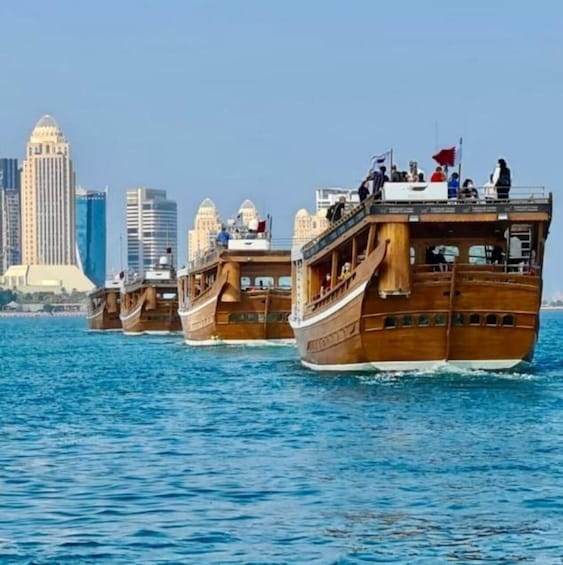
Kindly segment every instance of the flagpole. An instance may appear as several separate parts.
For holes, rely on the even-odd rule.
[[[460,137],[459,144],[459,151],[458,156],[459,154],[458,173],[458,179],[459,185],[461,188],[462,184],[461,178],[462,164],[462,137]]]

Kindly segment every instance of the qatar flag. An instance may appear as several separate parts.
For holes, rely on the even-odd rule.
[[[440,165],[443,166],[454,166],[456,161],[456,147],[454,147],[443,149],[431,157]]]

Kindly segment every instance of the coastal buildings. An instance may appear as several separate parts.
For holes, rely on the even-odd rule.
[[[79,268],[76,249],[75,178],[69,145],[61,129],[51,115],[44,115],[37,123],[28,141],[20,178],[21,186],[21,251],[20,264],[11,264],[0,280],[0,284],[21,292],[43,291],[56,293],[91,290],[94,286]]]
[[[14,158],[0,158],[0,275],[4,273],[12,265],[19,264],[21,260],[20,249],[20,172],[18,166],[18,160]]]
[[[188,261],[192,261],[199,256],[203,255],[210,247],[211,241],[214,240],[221,227],[221,222],[218,211],[212,199],[206,198],[201,203],[196,214],[194,222],[194,228],[188,231]]]
[[[329,227],[329,222],[326,217],[326,210],[322,209],[314,213],[310,213],[305,209],[301,209],[295,214],[292,246],[297,248],[301,246],[324,231]]]
[[[158,263],[159,258],[171,247],[174,263],[177,257],[177,205],[175,201],[167,200],[166,190],[153,189],[142,187],[127,190],[126,199],[127,243],[127,263],[129,271],[141,275]]]
[[[300,247],[324,231],[329,227],[330,223],[326,217],[327,209],[342,197],[344,197],[346,202],[346,208],[350,208],[359,204],[359,196],[356,190],[338,187],[320,187],[315,190],[315,212],[311,213],[305,209],[301,209],[295,214],[292,247],[296,248]]]
[[[101,191],[87,190],[81,187],[76,187],[76,234],[79,258],[80,264],[85,275],[97,286],[104,286],[106,274],[106,213],[107,191]]]

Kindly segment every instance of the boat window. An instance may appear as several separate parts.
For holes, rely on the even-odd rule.
[[[503,326],[514,326],[515,324],[515,320],[513,315],[509,314],[503,316],[502,323]]]
[[[484,245],[475,245],[470,247],[469,252],[469,263],[471,264],[482,265],[487,263],[486,254],[486,249]]]
[[[413,326],[414,320],[413,322],[413,317],[410,315],[406,315],[402,317],[401,322],[401,326],[407,327],[412,326]]]
[[[488,314],[486,317],[486,325],[491,326],[496,326],[497,324],[498,319],[496,314]]]
[[[435,325],[438,326],[445,326],[446,324],[446,316],[443,314],[439,314],[435,315]]]
[[[464,323],[464,317],[462,313],[454,313],[453,316],[453,322],[455,326],[462,326]]]
[[[444,256],[447,262],[449,263],[453,262],[455,258],[459,256],[459,248],[456,246],[447,245],[449,246],[445,246],[444,251]]]
[[[250,312],[237,312],[229,314],[229,322],[240,323],[255,323],[259,321],[259,317],[258,313]],[[261,314],[263,322],[263,314]]]
[[[244,290],[248,289],[251,285],[251,278],[247,276],[242,276],[240,279],[240,285],[242,290]]]
[[[423,314],[418,316],[418,326],[420,326],[424,327],[429,326],[429,319],[428,315]]]
[[[396,327],[396,321],[394,317],[385,317],[384,322],[384,327],[387,328],[392,328]]]
[[[469,324],[475,326],[479,326],[481,322],[481,318],[480,314],[476,313],[474,313],[469,316]]]
[[[289,312],[269,312],[267,318],[268,322],[286,322],[289,315]]]
[[[416,258],[416,253],[414,247],[410,247],[410,263],[411,265],[415,264]]]
[[[291,289],[291,276],[280,276],[278,280],[278,286],[281,288],[287,289]]]
[[[177,296],[176,292],[166,292],[162,294],[162,299],[165,300],[173,300],[177,298]]]
[[[260,276],[255,278],[255,286],[260,288],[269,287],[273,287],[274,285],[274,278],[270,276]]]

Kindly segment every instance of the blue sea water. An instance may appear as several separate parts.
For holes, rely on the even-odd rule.
[[[195,350],[183,344],[181,337],[131,336],[87,332],[83,318],[0,319],[0,563],[175,563],[266,564],[305,563],[332,564],[379,563],[563,563],[563,313],[545,313],[534,366],[523,372],[499,373],[472,372],[366,375],[319,375],[301,368],[294,347],[220,347]]]

